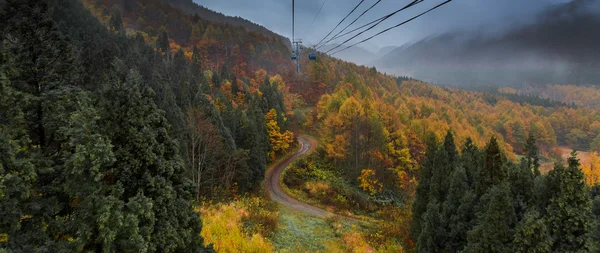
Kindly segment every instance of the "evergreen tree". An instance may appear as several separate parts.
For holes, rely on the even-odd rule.
[[[524,253],[534,252],[538,253],[551,252],[552,240],[547,227],[546,221],[540,217],[540,213],[534,209],[530,209],[525,213],[523,221],[517,226],[514,239],[515,247],[515,252]]]
[[[527,167],[531,169],[536,177],[540,175],[541,175],[541,173],[539,169],[540,168],[539,157],[539,152],[538,148],[536,144],[536,139],[532,132],[530,133],[527,139],[525,148],[526,152],[526,154],[525,158],[527,162]]]
[[[438,199],[443,203],[445,201],[450,182],[448,179],[450,177],[458,159],[458,153],[455,145],[453,136],[451,131],[448,131],[446,135],[442,146],[436,157],[438,161],[436,166],[434,167],[434,171],[432,177],[430,197]]]
[[[471,223],[473,212],[473,205],[474,195],[469,187],[465,169],[462,167],[458,167],[452,174],[450,181],[450,186],[446,200],[443,204],[442,221],[443,227],[448,235],[445,245],[445,249],[450,252],[457,252],[465,247],[467,240],[467,233],[471,228]]]
[[[518,220],[521,220],[530,203],[533,193],[534,181],[533,174],[530,168],[529,168],[525,159],[523,159],[520,165],[516,165],[512,163],[509,164],[509,179],[513,201],[513,205],[515,209],[515,213],[517,214]]]
[[[411,235],[414,240],[416,240],[421,232],[421,220],[423,215],[427,210],[427,206],[429,202],[431,179],[433,174],[433,170],[436,166],[435,162],[438,146],[435,134],[431,133],[427,136],[425,157],[419,174],[419,182],[417,186],[414,200],[412,208],[412,212]]]
[[[221,79],[218,73],[215,71],[212,76],[212,81],[214,88],[219,89],[220,89],[221,83]]]
[[[516,219],[510,196],[510,189],[508,183],[500,183],[502,184],[492,186],[486,194],[482,197],[482,201],[485,205],[484,211],[478,218],[478,223],[468,234],[468,243],[465,248],[465,252],[513,252],[514,227],[516,222]]]
[[[423,216],[423,223],[422,230],[418,238],[416,252],[442,252],[444,246],[445,236],[441,227],[440,215],[439,210],[440,206],[436,199],[432,199],[427,206],[427,210]]]
[[[596,243],[592,246],[596,249],[600,249],[600,184],[597,184],[593,187],[591,192],[597,192],[594,194],[590,194],[590,195],[592,199],[592,212],[594,216],[593,229],[591,241]]]
[[[476,190],[479,197],[486,193],[488,189],[503,182],[508,178],[508,174],[504,165],[505,158],[501,152],[496,137],[492,137],[486,147],[484,157],[484,163],[482,168],[478,172],[476,184]]]
[[[161,52],[168,54],[170,51],[169,35],[168,34],[166,30],[163,30],[159,35],[156,42],[156,48]]]
[[[543,215],[545,215],[546,211],[549,201],[553,194],[551,185],[552,185],[551,181],[549,177],[550,176],[542,175],[534,179],[532,196],[531,207],[536,209],[538,211]]]
[[[119,199],[126,203],[120,207],[123,213],[122,220],[125,228],[114,231],[108,231],[114,248],[120,251],[156,251],[167,252],[194,251],[202,248],[202,239],[200,235],[201,225],[198,214],[194,212],[191,206],[193,188],[191,182],[183,177],[184,169],[176,144],[168,134],[168,124],[161,111],[157,109],[152,99],[153,95],[151,89],[142,87],[141,78],[137,72],[131,70],[124,82],[118,79],[111,81],[103,88],[99,102],[103,112],[102,118],[105,134],[110,137],[116,159],[114,166],[105,177],[107,183],[121,186]],[[111,217],[111,209],[101,210],[106,217]]]
[[[194,71],[201,73],[201,63],[202,59],[199,51],[197,47],[194,44],[192,51],[192,59],[191,64],[194,69]]]
[[[234,98],[238,96],[237,95],[239,91],[238,83],[237,81],[237,77],[234,75],[233,74],[231,85],[231,92]]]
[[[552,251],[557,252],[580,252],[592,250],[592,243],[590,239],[592,228],[591,207],[590,198],[587,191],[587,187],[584,182],[584,176],[582,172],[579,168],[579,161],[576,157],[577,153],[574,150],[568,160],[568,167],[557,164],[554,169],[549,175],[555,185],[552,190],[553,195],[547,208],[546,220],[548,220],[550,232],[553,239]]]
[[[201,84],[200,84],[202,92],[205,94],[211,94],[211,89],[210,84],[206,77],[204,76],[203,76],[199,78],[201,78]]]
[[[474,183],[477,172],[481,166],[480,152],[477,146],[475,145],[469,136],[466,141],[462,150],[462,154],[460,158],[460,163],[465,169],[465,170],[469,185],[474,190]]]
[[[123,29],[123,23],[120,9],[116,5],[112,7],[111,14],[109,21],[109,28],[118,33],[121,33]]]

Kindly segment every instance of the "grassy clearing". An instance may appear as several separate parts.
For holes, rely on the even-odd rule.
[[[321,248],[310,247],[308,251],[322,251],[333,252],[337,249],[342,249],[342,252],[404,252],[404,247],[413,249],[414,245],[409,238],[410,217],[411,215],[409,205],[399,206],[397,204],[379,201],[384,197],[372,196],[345,178],[330,165],[322,161],[315,155],[311,155],[306,158],[298,160],[285,171],[282,180],[282,188],[290,195],[304,202],[342,215],[356,217],[363,222],[335,221],[328,221],[329,228],[302,218],[300,223],[295,221],[282,212],[280,219],[280,225],[289,224],[287,231],[293,231],[297,222],[303,231],[319,229],[327,228],[333,231],[333,240],[330,233],[323,233],[328,238],[324,241],[332,245],[317,243]],[[308,242],[298,242],[299,245],[309,245],[316,242],[310,238]],[[282,245],[280,242],[275,245]]]

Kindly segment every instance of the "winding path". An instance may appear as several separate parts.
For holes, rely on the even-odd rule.
[[[328,217],[335,216],[347,219],[354,219],[349,217],[338,215],[300,201],[299,201],[288,195],[282,190],[280,183],[280,178],[285,168],[290,165],[293,161],[306,154],[314,150],[317,145],[317,140],[304,136],[299,136],[298,140],[301,145],[300,150],[272,167],[267,173],[265,183],[265,189],[268,196],[273,200],[291,209],[305,213],[309,215],[315,216],[323,218]]]

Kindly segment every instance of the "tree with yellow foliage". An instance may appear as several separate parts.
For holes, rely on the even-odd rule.
[[[269,157],[273,160],[278,152],[284,152],[289,149],[294,140],[294,134],[288,130],[282,133],[280,128],[277,122],[277,112],[275,109],[271,109],[265,116],[269,138],[271,146],[271,150],[269,152]]]
[[[582,170],[585,176],[585,182],[589,185],[594,185],[598,183],[600,183],[600,158],[596,152],[592,152],[590,156],[589,163],[582,164]]]
[[[371,169],[362,169],[361,174],[358,178],[358,180],[362,189],[372,195],[382,191],[382,184],[376,179],[375,178],[375,172]]]

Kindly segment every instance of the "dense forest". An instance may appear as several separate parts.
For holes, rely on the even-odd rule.
[[[2,9],[2,84],[0,106],[2,143],[0,211],[2,218],[0,233],[8,235],[8,247],[18,251],[26,251],[41,248],[56,252],[107,249],[118,251],[159,251],[170,252],[200,250],[203,244],[200,235],[201,223],[193,209],[191,200],[253,189],[262,181],[268,160],[292,146],[293,136],[287,129],[281,78],[268,76],[265,71],[258,71],[255,76],[238,79],[225,65],[216,71],[202,71],[199,50],[193,52],[189,61],[182,50],[172,52],[167,44],[157,43],[156,49],[147,45],[142,36],[126,37],[118,16],[114,16],[108,29],[90,14],[78,0],[33,1],[7,1]]]
[[[31,252],[41,249],[51,252],[111,251],[122,252],[198,252],[214,250],[205,241],[198,206],[210,201],[221,202],[260,192],[268,165],[296,148],[295,134],[308,133],[319,137],[320,146],[314,154],[294,165],[283,181],[292,189],[301,188],[325,202],[371,218],[385,220],[372,229],[381,231],[394,240],[367,235],[371,243],[395,245],[398,240],[406,250],[421,252],[561,252],[597,250],[600,232],[600,192],[598,188],[600,159],[593,152],[590,164],[579,164],[574,152],[565,165],[561,162],[558,146],[600,152],[600,112],[585,102],[508,92],[486,93],[438,87],[407,77],[396,77],[320,54],[315,62],[301,55],[302,73],[295,72],[287,39],[246,21],[200,10],[183,11],[177,7],[192,2],[151,0],[0,0],[0,218],[0,249]],[[558,162],[548,174],[540,174],[540,162]],[[265,221],[260,226],[277,227]],[[318,185],[316,179],[332,185]]]
[[[449,131],[442,142],[438,142],[435,136],[430,136],[427,142],[427,148],[412,209],[413,217],[411,232],[413,239],[417,241],[416,252],[597,252],[600,239],[600,205],[599,184],[591,188],[585,184],[576,151],[572,153],[566,165],[559,163],[546,175],[540,173],[538,150],[534,136],[530,135],[526,143],[526,155],[517,163],[507,161],[506,156],[495,138],[490,139],[486,146],[481,149],[468,142],[459,151],[454,142],[452,135]]]

